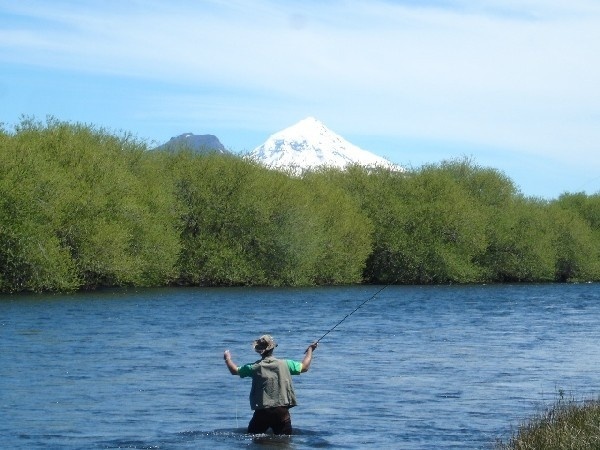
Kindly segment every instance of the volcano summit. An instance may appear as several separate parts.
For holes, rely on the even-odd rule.
[[[296,174],[322,167],[330,167],[343,169],[351,165],[358,165],[371,168],[380,167],[400,171],[404,169],[387,160],[352,144],[326,127],[323,123],[312,117],[308,117],[295,124],[272,135],[260,146],[253,150],[248,156],[263,165],[274,169],[289,170]]]

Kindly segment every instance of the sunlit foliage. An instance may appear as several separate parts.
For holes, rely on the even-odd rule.
[[[173,214],[171,193],[165,189],[161,179],[145,158],[144,146],[128,135],[117,137],[89,126],[65,124],[50,118],[45,125],[25,118],[18,127],[15,134],[2,140],[0,151],[1,164],[0,193],[2,204],[0,216],[1,229],[2,291],[32,290],[60,290],[125,285],[154,285],[166,283],[171,278],[178,253],[178,237]]]
[[[145,143],[127,133],[115,134],[90,125],[66,123],[50,118],[44,123],[24,117],[12,132],[0,128],[0,292],[92,289],[105,286],[221,285],[303,285],[373,283],[447,283],[573,281],[600,280],[600,195],[566,194],[554,201],[525,198],[505,175],[494,169],[480,167],[468,159],[446,161],[403,172],[352,167],[345,171],[331,169],[314,171],[299,177],[271,170],[236,156],[215,154],[199,155],[186,150],[171,152],[150,151]]]

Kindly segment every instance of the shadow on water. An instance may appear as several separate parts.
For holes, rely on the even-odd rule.
[[[191,432],[179,433],[179,437],[188,439],[196,444],[204,443],[204,440],[222,443],[228,443],[232,446],[237,446],[253,449],[284,449],[309,448],[334,448],[334,446],[323,437],[325,433],[317,432],[310,430],[295,428],[292,436],[280,436],[269,433],[265,434],[247,434],[245,428],[240,428],[236,429],[222,429],[209,432]],[[207,441],[206,446],[210,445]]]
[[[271,434],[247,434],[245,428],[236,429],[220,429],[212,431],[188,431],[175,433],[165,437],[147,441],[135,439],[117,439],[101,443],[103,448],[136,449],[159,449],[175,447],[180,448],[241,448],[266,450],[272,449],[327,448],[337,448],[323,437],[325,433],[302,429],[294,429],[294,433],[290,436],[279,436]]]

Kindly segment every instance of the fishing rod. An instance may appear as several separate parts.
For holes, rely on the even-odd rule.
[[[330,329],[322,336],[318,340],[313,343],[318,344],[321,340],[341,324],[349,317],[352,315],[368,302],[376,297],[380,293],[387,288],[391,284],[387,284],[384,286],[364,301],[351,312],[349,313]]]

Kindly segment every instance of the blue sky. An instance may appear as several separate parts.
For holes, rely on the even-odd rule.
[[[44,120],[48,114],[65,121],[90,123],[114,132],[127,131],[156,145],[185,132],[217,135],[225,146],[236,152],[249,152],[275,132],[311,115],[351,142],[398,164],[413,167],[468,156],[480,165],[497,168],[511,178],[525,195],[552,199],[564,192],[600,193],[600,0],[440,0],[436,1],[318,0],[186,0],[0,0],[0,121],[10,130],[22,114]]]

